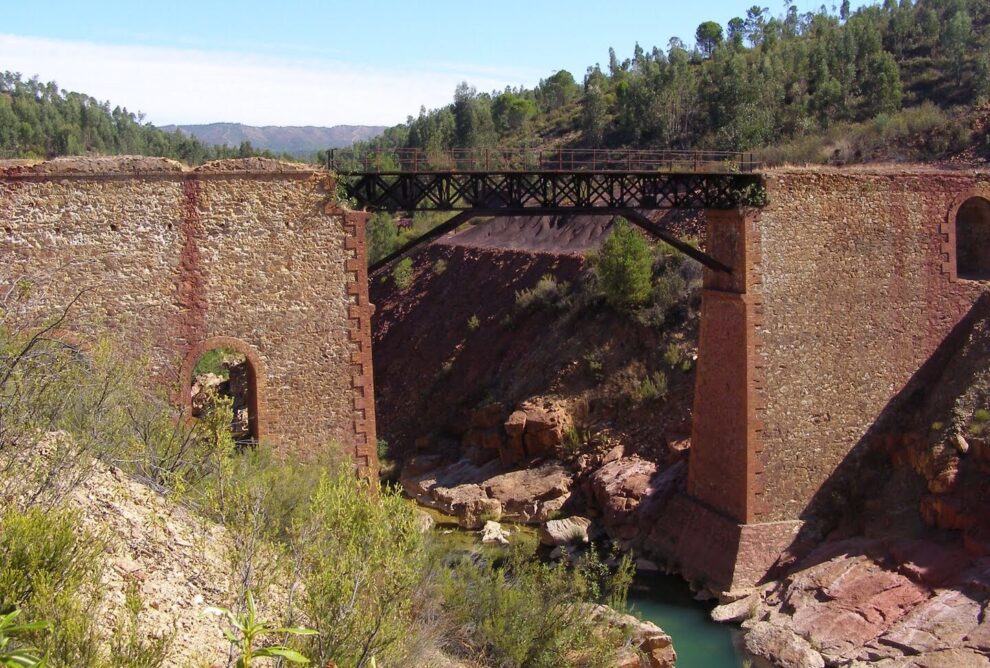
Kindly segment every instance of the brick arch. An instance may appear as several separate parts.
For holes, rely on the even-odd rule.
[[[259,442],[267,436],[268,426],[266,417],[265,386],[265,364],[259,352],[249,344],[239,339],[232,337],[219,336],[206,339],[194,345],[188,352],[182,365],[179,380],[179,400],[187,419],[192,413],[192,398],[189,390],[192,385],[192,376],[197,362],[204,353],[217,348],[225,348],[234,350],[244,355],[248,363],[250,392],[248,401],[249,425],[252,436]]]
[[[956,282],[960,279],[959,272],[958,242],[959,238],[957,227],[959,213],[963,206],[974,199],[984,199],[990,206],[990,190],[984,189],[974,189],[962,193],[955,197],[948,211],[942,227],[943,237],[943,273],[947,274],[950,282]]]

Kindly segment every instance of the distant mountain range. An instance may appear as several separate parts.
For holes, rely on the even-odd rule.
[[[248,140],[254,148],[279,153],[285,152],[300,156],[308,155],[320,150],[348,147],[355,142],[370,139],[379,135],[385,130],[385,126],[361,126],[341,125],[330,127],[304,126],[266,126],[262,127],[250,126],[238,123],[213,123],[200,125],[174,125],[160,126],[162,130],[169,132],[177,130],[195,137],[205,144],[235,147]]]

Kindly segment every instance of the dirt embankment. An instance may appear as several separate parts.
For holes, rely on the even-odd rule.
[[[399,457],[410,453],[416,440],[426,438],[431,452],[446,437],[460,438],[470,427],[470,413],[486,404],[503,403],[508,411],[532,397],[555,396],[586,400],[588,417],[575,427],[615,430],[636,451],[649,451],[649,442],[662,442],[665,432],[687,420],[694,374],[688,363],[684,372],[670,374],[670,387],[662,404],[643,405],[630,399],[633,385],[663,364],[666,343],[676,339],[685,361],[695,355],[694,321],[657,329],[605,308],[572,309],[558,302],[579,299],[585,277],[585,253],[597,248],[607,232],[607,218],[577,217],[564,220],[544,218],[496,218],[428,246],[414,258],[414,277],[408,289],[398,289],[387,271],[372,277],[371,299],[377,308],[372,323],[378,431]],[[561,287],[561,299],[522,307],[518,293],[532,289],[547,275]],[[665,224],[676,233],[696,236],[700,228],[698,216],[680,214],[667,217]]]

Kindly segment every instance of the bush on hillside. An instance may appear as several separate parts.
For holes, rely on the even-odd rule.
[[[567,309],[572,303],[570,292],[572,287],[566,282],[558,282],[552,274],[544,274],[534,287],[517,291],[515,296],[517,307],[521,310],[532,308],[547,307],[559,310]]]
[[[20,608],[25,623],[47,622],[50,627],[29,632],[23,639],[47,656],[49,665],[55,668],[84,668],[101,666],[100,634],[90,612],[99,598],[104,542],[83,527],[77,514],[63,510],[45,510],[37,507],[22,511],[10,505],[0,516],[0,615]]]
[[[383,212],[378,212],[371,217],[367,226],[367,245],[368,251],[367,259],[370,265],[385,257],[399,247],[399,231],[391,215]]]
[[[320,666],[332,661],[342,666],[364,668],[374,657],[388,665],[390,653],[399,650],[412,624],[412,600],[422,581],[425,568],[426,549],[412,509],[396,490],[386,489],[376,491],[374,481],[356,478],[351,467],[341,466],[325,474],[294,528],[293,549],[301,561],[304,592],[300,606],[308,622],[320,634],[309,639],[303,653]]]
[[[633,571],[629,558],[623,559],[617,572],[612,572],[592,552],[571,569],[562,563],[546,564],[531,558],[535,545],[519,537],[505,563],[477,565],[470,559],[464,559],[443,575],[443,593],[445,606],[453,624],[463,631],[451,636],[461,639],[468,647],[451,647],[451,651],[483,658],[487,665],[544,668],[579,665],[588,667],[612,665],[616,649],[622,645],[622,633],[613,629],[604,628],[587,614],[586,602],[604,602],[619,606],[624,602]]]
[[[607,304],[620,311],[630,311],[648,302],[651,292],[652,265],[653,259],[649,243],[624,219],[618,218],[614,224],[610,234],[603,244],[593,263],[594,270],[605,297]]]
[[[411,286],[413,279],[413,263],[412,259],[407,257],[399,261],[395,266],[393,270],[392,275],[395,285],[400,290],[406,290]]]

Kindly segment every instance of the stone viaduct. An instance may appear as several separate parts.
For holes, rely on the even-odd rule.
[[[375,467],[375,429],[370,347],[370,320],[364,240],[365,215],[337,209],[335,184],[326,172],[275,161],[255,159],[222,161],[191,170],[169,160],[146,158],[73,158],[41,163],[0,162],[0,217],[2,221],[0,285],[22,278],[45,285],[38,308],[54,313],[82,290],[65,336],[84,342],[108,336],[148,363],[154,385],[169,388],[176,400],[188,407],[192,371],[199,356],[209,348],[233,348],[247,355],[251,373],[251,425],[253,434],[283,452],[291,450],[311,455],[333,443],[345,448],[362,471]]]
[[[727,590],[760,580],[792,541],[827,483],[869,435],[872,426],[978,300],[990,278],[990,173],[941,172],[921,167],[872,168],[771,170],[764,174],[770,204],[763,209],[707,212],[707,253],[734,270],[731,274],[705,269],[692,445],[686,493],[673,499],[652,538],[684,574]],[[342,444],[362,471],[375,469],[375,431],[370,352],[370,323],[364,241],[365,215],[339,209],[328,173],[268,160],[226,161],[192,170],[162,159],[59,160],[35,165],[4,164],[0,172],[1,282],[42,275],[51,295],[63,301],[88,288],[79,306],[80,337],[110,332],[131,343],[184,402],[193,364],[203,350],[222,345],[243,351],[251,362],[255,388],[255,434],[281,449],[311,453],[332,443]]]

